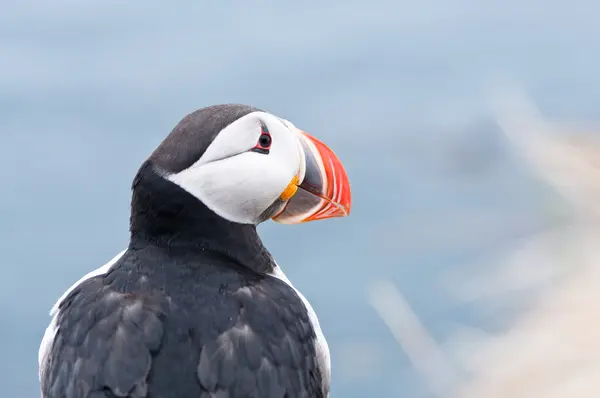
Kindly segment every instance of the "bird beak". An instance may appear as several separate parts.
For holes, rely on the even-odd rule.
[[[302,182],[298,185],[298,178],[294,178],[282,196],[288,202],[280,213],[273,217],[274,221],[285,224],[296,224],[311,221],[345,216],[349,215],[351,207],[351,195],[348,177],[338,157],[324,143],[304,132],[299,130],[299,138],[303,149],[305,160],[305,174]],[[289,194],[289,198],[283,196]]]

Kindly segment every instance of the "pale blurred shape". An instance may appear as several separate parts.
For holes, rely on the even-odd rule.
[[[447,360],[446,356],[422,324],[408,302],[400,292],[390,281],[380,280],[372,283],[367,292],[367,296],[370,303],[385,322],[415,367],[425,378],[431,390],[439,397],[443,397],[449,386],[456,378],[454,374],[454,368]]]
[[[572,207],[574,217],[569,226],[552,233],[534,237],[528,246],[536,245],[535,256],[520,257],[518,252],[512,262],[528,269],[560,269],[562,277],[541,291],[529,310],[520,315],[506,334],[485,338],[463,356],[464,364],[473,374],[473,378],[462,386],[457,396],[461,398],[493,397],[511,397],[578,398],[597,397],[600,390],[600,291],[600,224],[596,218],[600,212],[600,141],[597,136],[580,134],[544,120],[535,106],[515,89],[498,98],[496,111],[501,127],[521,155],[527,160],[539,177],[557,190]],[[511,290],[513,284],[505,284],[498,280],[499,287]],[[548,276],[542,271],[540,279]]]
[[[591,217],[600,216],[600,192],[600,136],[596,134],[583,134],[544,120],[536,106],[522,93],[508,83],[504,83],[504,91],[492,97],[498,122],[506,136],[514,146],[515,150],[529,162],[535,172],[572,204],[580,220],[586,222]]]
[[[536,175],[561,195],[570,209],[570,219],[557,229],[540,232],[504,258],[491,272],[487,266],[478,274],[469,275],[468,280],[453,279],[454,297],[458,302],[473,302],[485,309],[485,300],[496,294],[507,298],[515,291],[528,291],[530,300],[522,305],[524,309],[514,318],[506,332],[494,335],[475,328],[459,326],[444,344],[436,344],[406,301],[390,282],[381,282],[368,292],[370,302],[388,326],[415,367],[424,377],[437,396],[461,398],[596,398],[600,390],[600,221],[597,217],[600,213],[600,136],[583,134],[543,119],[535,105],[516,89],[506,90],[501,95],[494,97],[495,111],[499,124],[516,151],[529,164]],[[468,372],[469,377],[459,377],[460,370]],[[503,82],[505,88],[511,85]]]
[[[563,284],[547,294],[505,335],[489,339],[481,344],[468,355],[468,369],[475,373],[474,379],[465,385],[459,396],[464,398],[477,397],[566,397],[596,397],[600,388],[600,295],[598,289],[598,269],[591,269],[567,280]]]

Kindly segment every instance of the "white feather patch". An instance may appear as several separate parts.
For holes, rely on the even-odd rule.
[[[44,334],[38,353],[39,371],[39,376],[41,380],[48,354],[49,354],[57,331],[57,320],[59,307],[62,302],[76,287],[85,281],[96,276],[106,273],[122,256],[127,250],[123,250],[111,260],[100,268],[90,272],[81,278],[66,291],[58,300],[52,308],[50,312],[52,319]]]
[[[323,376],[327,383],[329,383],[331,372],[331,364],[329,347],[325,337],[320,326],[318,318],[314,310],[307,299],[306,299],[302,293],[295,288],[287,277],[283,272],[280,267],[276,265],[270,275],[283,281],[295,291],[302,301],[308,313],[309,319],[316,335],[316,340],[315,342],[317,358],[322,367]]]

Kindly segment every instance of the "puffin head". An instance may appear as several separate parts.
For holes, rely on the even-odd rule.
[[[233,223],[255,225],[270,219],[286,224],[293,224],[349,215],[351,207],[351,194],[347,175],[338,157],[322,142],[296,127],[291,122],[264,111],[245,105],[227,104],[203,108],[184,117],[168,136],[151,155],[147,162],[159,176],[177,186],[195,198],[217,215]]]

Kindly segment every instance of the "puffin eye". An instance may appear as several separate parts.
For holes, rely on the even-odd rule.
[[[270,152],[270,148],[272,143],[272,138],[267,128],[263,125],[261,130],[261,134],[256,145],[252,150],[253,151],[263,154],[267,154]]]
[[[260,135],[258,143],[261,147],[268,148],[271,146],[272,139],[270,135],[266,134],[262,134]]]

